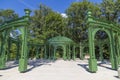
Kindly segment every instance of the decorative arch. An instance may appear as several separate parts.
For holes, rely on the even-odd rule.
[[[111,39],[111,35],[109,30],[102,28],[94,28],[93,33],[93,35],[94,37],[99,30],[104,31],[107,33],[109,39]]]
[[[47,44],[49,47],[48,51],[49,49],[49,54],[53,53],[54,55],[50,56],[53,57],[54,61],[56,59],[56,55],[55,54],[56,54],[56,50],[58,46],[61,46],[63,50],[63,58],[64,60],[69,59],[70,61],[71,55],[70,47],[72,47],[72,59],[75,60],[75,47],[74,42],[70,39],[66,37],[62,36],[57,36],[52,38],[47,41]],[[52,50],[50,50],[51,48],[51,46],[53,46]],[[52,53],[52,51],[53,51],[53,52]]]
[[[7,21],[0,25],[0,32],[1,34],[0,39],[1,37],[0,46],[0,69],[3,69],[7,67],[5,66],[6,60],[6,54],[5,56],[7,47],[8,46],[7,41],[9,36],[8,36],[11,30],[18,28],[20,28],[20,30],[22,33],[21,38],[22,36],[21,40],[22,38],[21,42],[22,40],[21,45],[21,55],[19,61],[19,70],[20,72],[24,72],[27,71],[27,28],[29,20],[30,12],[30,10],[29,9],[25,9],[25,16],[22,17],[14,20]],[[22,29],[21,27],[22,25]]]
[[[100,21],[96,19],[93,18],[91,14],[93,14],[89,11],[88,10],[87,17],[87,24],[89,25],[88,30],[89,47],[89,52],[90,56],[89,63],[89,71],[94,72],[98,71],[97,70],[97,61],[95,57],[95,52],[94,41],[95,35],[97,32],[97,31],[101,30],[106,32],[108,36],[110,45],[110,58],[112,69],[113,69],[117,70],[118,68],[118,66],[119,62],[118,62],[120,59],[118,59],[120,56],[115,54],[117,54],[118,51],[120,55],[120,51],[119,50],[120,48],[117,47],[117,49],[114,48],[116,48],[115,41],[115,35],[118,34],[120,34],[119,31],[120,33],[120,30],[117,26],[112,24],[112,23],[110,24],[106,22]],[[118,42],[119,43],[120,43],[119,39]]]

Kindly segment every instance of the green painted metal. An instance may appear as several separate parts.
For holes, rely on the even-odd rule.
[[[22,33],[22,45],[21,56],[19,62],[19,71],[22,72],[28,71],[27,70],[27,25],[25,26],[21,29]],[[30,10],[26,9],[25,10],[26,15],[27,19],[26,17],[27,21],[29,21],[29,18],[28,18],[30,14]]]
[[[89,51],[90,55],[89,64],[89,71],[94,72],[98,71],[97,70],[97,60],[95,58],[95,54],[94,41],[94,37],[92,33],[92,28],[90,27],[89,26],[88,30],[89,44]]]
[[[2,40],[1,49],[0,62],[1,66],[0,64],[0,69],[4,69],[5,68],[6,58],[6,48],[7,44],[6,46],[7,42],[7,34],[8,34],[7,30],[6,30],[2,32]]]
[[[53,56],[53,60],[56,60],[56,52],[57,46],[55,46]]]
[[[89,52],[90,56],[89,63],[89,71],[94,72],[98,71],[97,70],[97,60],[95,58],[95,43],[94,45],[95,40],[94,40],[96,32],[100,30],[104,31],[108,34],[110,47],[110,58],[112,69],[116,69],[116,70],[118,69],[119,59],[120,55],[118,55],[120,51],[119,52],[120,48],[115,44],[115,40],[116,40],[118,40],[120,43],[119,39],[116,38],[116,39],[115,38],[114,36],[117,34],[119,34],[120,36],[120,30],[119,26],[118,28],[116,24],[104,22],[99,20],[100,19],[96,19],[91,15],[93,14],[89,11],[88,10],[87,17],[87,24],[89,25],[88,30],[89,47]],[[102,59],[102,50],[100,50],[101,57]]]
[[[68,60],[70,60],[71,59],[71,55],[70,44],[68,47]]]
[[[61,47],[63,50],[63,59],[66,60],[66,59],[70,60],[71,56],[71,52],[72,52],[73,57],[72,55],[73,58],[71,58],[75,60],[75,48],[74,44],[75,45],[73,41],[70,39],[66,37],[62,36],[58,36],[54,37],[48,40],[46,44],[48,44],[48,49],[46,50],[49,50],[49,60],[51,56],[55,61],[56,57],[56,51],[58,47]],[[70,49],[70,47],[73,47],[74,49],[71,51]],[[52,53],[53,51],[53,55]]]
[[[75,46],[73,46],[73,56],[72,54],[73,60],[75,60],[76,56],[75,50]]]
[[[45,44],[44,46],[44,56],[46,60],[47,58],[47,48]]]
[[[30,10],[26,9],[25,10],[26,15],[20,18],[13,20],[4,22],[4,23],[0,25],[1,40],[0,45],[0,69],[3,69],[7,67],[5,66],[6,60],[6,55],[7,53],[9,57],[9,50],[6,49],[9,48],[10,48],[11,42],[8,37],[9,37],[10,30],[15,29],[19,27],[24,26],[22,29],[23,33],[22,31],[22,40],[21,44],[22,42],[22,47],[21,54],[19,62],[19,71],[22,72],[26,71],[27,69],[27,28],[29,20]],[[7,42],[10,41],[9,43]]]
[[[63,46],[63,51],[64,55],[63,53],[63,59],[66,60],[67,59],[66,52],[66,46]]]

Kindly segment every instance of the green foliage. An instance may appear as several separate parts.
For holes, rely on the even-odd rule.
[[[63,57],[63,49],[60,47],[59,46],[56,52],[56,58],[58,59]]]
[[[87,38],[87,26],[85,22],[86,14],[87,11],[90,10],[95,13],[93,15],[93,16],[98,17],[100,16],[101,12],[100,11],[100,7],[99,9],[98,5],[96,5],[86,0],[81,1],[83,2],[76,2],[72,3],[68,9],[67,8],[66,13],[68,16],[68,26],[71,30],[70,29],[71,35],[69,36],[72,36],[72,40],[73,38],[75,42],[80,42]]]
[[[114,22],[117,17],[117,12],[115,6],[116,8],[115,1],[116,0],[103,0],[103,1],[100,6],[101,6],[101,10],[103,17],[102,15],[103,19],[104,19],[108,21],[111,21],[112,22],[113,20]]]
[[[2,22],[7,21],[17,18],[18,18],[18,14],[16,14],[13,10],[9,9],[5,9],[7,10],[0,10],[0,23],[4,23]]]
[[[57,59],[60,58],[60,55],[57,51],[56,53],[56,57]]]
[[[10,50],[10,58],[11,60],[16,59],[17,49],[17,47],[15,43],[12,43]]]
[[[33,41],[37,43],[43,43],[48,39],[54,36],[60,35],[64,35],[65,31],[64,31],[66,26],[65,19],[58,13],[53,11],[49,8],[44,5],[41,4],[39,10],[35,10],[35,15],[31,17],[31,23],[29,29],[32,33],[29,35],[31,43]]]

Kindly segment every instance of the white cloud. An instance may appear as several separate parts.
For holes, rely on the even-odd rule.
[[[67,18],[68,17],[65,13],[61,13],[61,15],[62,17]]]

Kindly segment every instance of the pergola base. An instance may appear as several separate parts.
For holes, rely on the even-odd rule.
[[[89,59],[89,71],[95,73],[96,73],[97,69],[97,60],[95,59]]]
[[[19,70],[22,74],[23,73],[27,71],[27,59],[26,58],[24,59],[20,59],[19,62]]]
[[[5,65],[6,59],[7,58],[4,57],[0,58],[0,69],[5,69],[7,67]]]

